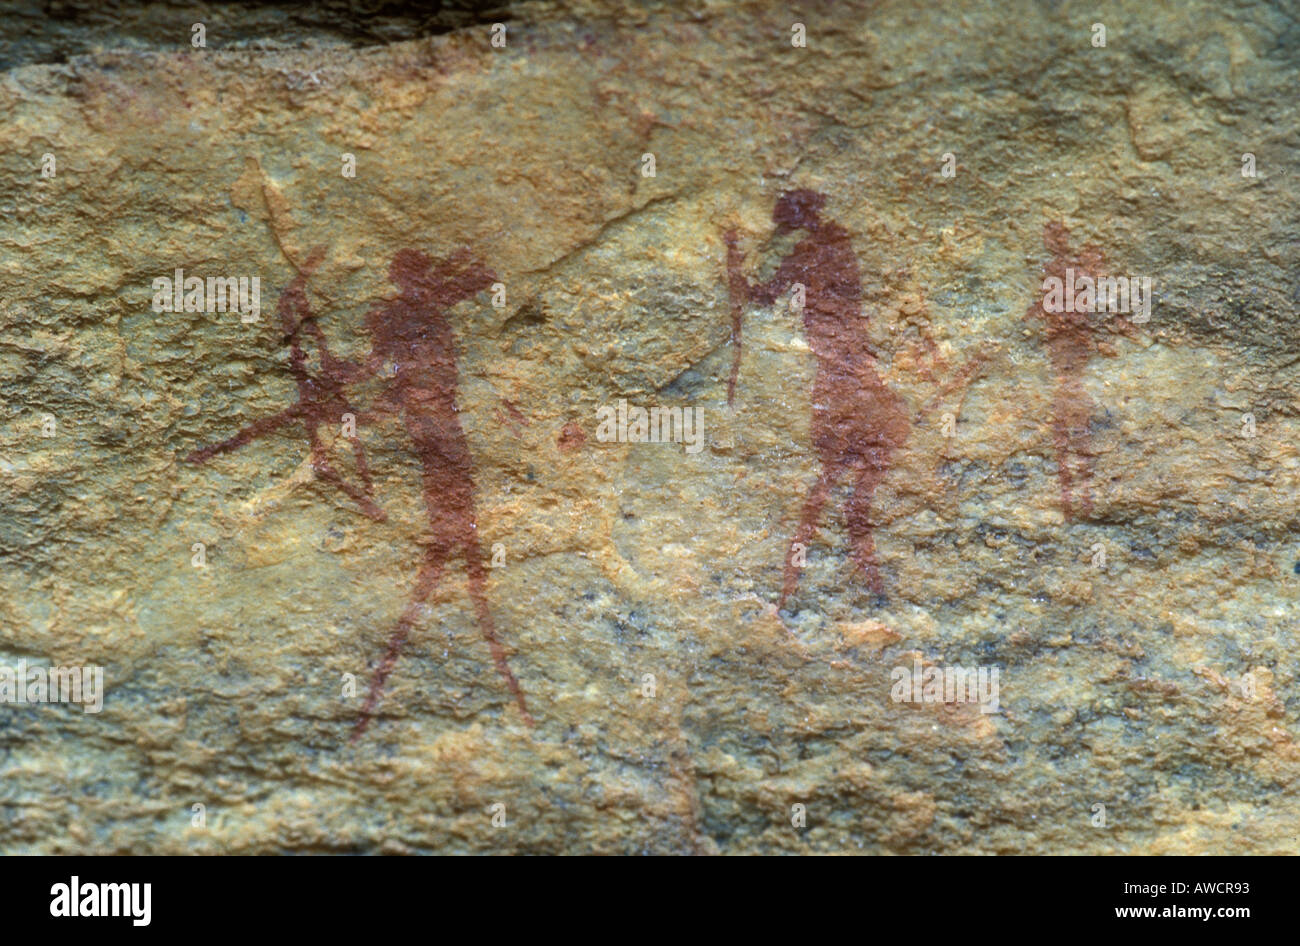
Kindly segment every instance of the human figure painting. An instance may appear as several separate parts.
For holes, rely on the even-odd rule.
[[[364,734],[381,705],[384,688],[416,624],[419,611],[435,590],[448,561],[463,555],[476,620],[500,676],[528,726],[534,722],[496,630],[486,591],[486,571],[477,530],[473,461],[460,419],[457,398],[458,377],[455,336],[447,317],[448,309],[488,288],[498,277],[464,248],[439,261],[414,248],[397,251],[388,272],[400,291],[396,298],[373,307],[365,319],[373,346],[359,363],[332,354],[306,300],[306,280],[323,254],[317,247],[281,297],[279,311],[290,349],[291,369],[298,386],[298,400],[288,408],[253,423],[221,443],[193,451],[186,459],[195,464],[243,447],[285,425],[297,422],[305,428],[316,474],[355,501],[366,515],[381,522],[386,516],[374,501],[369,466],[359,439],[353,443],[361,485],[347,483],[330,463],[317,431],[323,424],[340,422],[344,413],[352,413],[362,425],[391,414],[398,416],[422,464],[422,489],[429,529],[413,591],[388,641],[351,735],[354,742]],[[376,377],[383,386],[368,410],[355,410],[344,391]],[[300,340],[305,332],[315,341],[320,364],[318,376],[310,373]]]
[[[846,229],[821,215],[827,197],[814,190],[798,189],[781,194],[772,213],[777,235],[803,230],[804,235],[766,283],[752,284],[742,274],[743,259],[734,230],[726,233],[728,277],[733,296],[733,341],[737,341],[731,393],[738,370],[740,323],[736,299],[768,306],[793,286],[803,287],[802,320],[808,344],[817,362],[812,394],[811,437],[820,462],[820,472],[807,493],[797,527],[786,553],[778,611],[796,589],[800,573],[798,550],[809,542],[819,523],[831,489],[847,476],[854,483],[843,513],[851,541],[854,572],[863,574],[867,587],[879,596],[884,590],[874,544],[873,496],[890,468],[892,456],[909,437],[911,422],[906,402],[879,377],[867,334],[868,322],[862,315],[860,268]]]

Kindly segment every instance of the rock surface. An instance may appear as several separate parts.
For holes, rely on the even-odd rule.
[[[161,6],[105,24],[75,6],[64,20],[17,17],[5,25],[0,124],[0,644],[6,664],[103,667],[103,712],[56,704],[0,706],[0,849],[8,853],[781,853],[1284,853],[1294,851],[1300,757],[1296,654],[1300,176],[1300,26],[1285,4],[1025,3],[804,3],[804,47],[784,3],[650,5],[592,0],[421,19],[392,14],[377,35],[352,6],[310,22],[269,9],[207,22],[205,48],[191,46],[192,13]],[[375,313],[404,306],[389,268],[402,249],[445,259],[465,247],[495,279],[444,306],[418,295],[454,332],[455,383],[420,358],[376,357],[374,377],[342,385],[356,412],[356,442],[336,409],[312,459],[304,426],[290,424],[198,464],[185,458],[299,399],[283,307],[295,280],[333,356],[360,365],[377,344]],[[735,286],[764,284],[811,236],[774,232],[779,195],[796,188],[825,196],[820,220],[842,228],[856,265],[799,271],[810,299],[736,300]],[[1043,309],[1043,278],[1067,266],[1152,280],[1150,313],[1056,321]],[[155,280],[175,274],[260,278],[260,313],[155,310]],[[701,444],[604,442],[600,419],[621,403],[695,410]],[[998,670],[998,703],[898,701],[898,675],[917,666]],[[786,600],[792,538],[828,455],[851,450],[881,477],[867,510],[849,475],[830,488]],[[529,726],[491,652],[464,555],[465,528],[478,535],[494,629],[536,725]],[[822,345],[858,345],[879,386],[819,404],[836,364]],[[353,742],[367,694],[404,613],[411,619],[368,728]],[[872,439],[894,398],[907,436],[884,447]],[[297,333],[310,378],[336,377],[305,330]],[[380,516],[365,514],[356,446],[363,447]],[[822,343],[807,319],[860,309]],[[744,318],[733,403],[727,404],[737,304]],[[878,588],[862,568],[862,531],[873,538]],[[450,559],[423,598],[421,564]],[[458,421],[470,464],[457,467]]]

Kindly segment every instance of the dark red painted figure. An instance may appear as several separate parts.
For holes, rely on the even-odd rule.
[[[225,441],[193,451],[185,458],[189,462],[200,464],[215,456],[239,449],[255,439],[290,423],[302,423],[310,447],[313,469],[319,478],[337,488],[356,502],[368,517],[384,522],[386,515],[373,501],[373,490],[364,448],[359,438],[352,441],[361,488],[347,482],[331,465],[319,435],[319,427],[340,424],[344,414],[357,415],[342,389],[351,374],[346,365],[332,355],[310,309],[306,294],[306,280],[324,256],[324,247],[317,246],[311,250],[296,276],[280,296],[277,309],[286,338],[290,345],[290,370],[297,384],[298,398],[289,408],[252,423]],[[312,375],[307,367],[307,356],[299,341],[302,330],[308,332],[315,342],[321,366],[319,377]]]
[[[1043,321],[1045,328],[1045,341],[1057,383],[1053,401],[1053,431],[1062,504],[1066,521],[1075,518],[1074,494],[1078,493],[1077,511],[1085,518],[1091,516],[1093,508],[1091,485],[1095,461],[1090,431],[1095,405],[1084,386],[1084,375],[1091,357],[1099,347],[1093,336],[1097,327],[1089,321],[1089,312],[1048,310],[1044,290],[1029,308],[1027,317]],[[1085,275],[1095,281],[1104,274],[1104,258],[1100,248],[1091,244],[1084,246],[1076,255],[1070,248],[1070,233],[1061,222],[1049,222],[1044,229],[1044,244],[1051,257],[1043,267],[1043,281],[1054,277],[1066,283],[1068,269],[1073,269],[1075,281]],[[1111,316],[1108,321],[1119,332],[1132,337],[1134,329],[1129,320]]]
[[[860,269],[845,228],[820,216],[826,197],[812,190],[794,190],[780,196],[772,213],[778,235],[801,229],[806,233],[766,283],[751,286],[740,271],[743,263],[734,231],[727,233],[729,283],[733,293],[733,339],[739,341],[739,320],[734,298],[768,306],[794,284],[803,284],[806,295],[802,315],[807,341],[818,363],[812,393],[812,442],[820,457],[821,471],[805,502],[798,527],[787,551],[779,609],[793,592],[799,579],[796,545],[806,546],[817,526],[830,491],[846,474],[854,478],[853,492],[845,507],[846,523],[853,546],[855,569],[865,573],[868,586],[877,594],[884,592],[874,549],[872,506],[874,492],[888,471],[893,453],[905,443],[911,430],[910,413],[903,399],[888,387],[876,373],[861,306]]]
[[[418,250],[400,250],[388,270],[402,294],[366,315],[373,346],[361,365],[332,356],[306,305],[305,280],[324,254],[318,247],[281,297],[279,310],[291,347],[291,368],[298,385],[298,400],[285,410],[252,424],[224,442],[192,452],[187,459],[197,463],[238,448],[287,423],[300,422],[306,427],[316,473],[357,501],[371,518],[384,519],[384,513],[373,503],[370,477],[360,440],[353,441],[363,490],[345,482],[329,464],[317,433],[319,425],[339,423],[344,413],[353,413],[360,422],[383,413],[398,413],[422,463],[423,492],[431,530],[414,591],[390,638],[352,735],[354,742],[364,733],[381,699],[384,685],[404,647],[421,605],[432,595],[448,559],[463,554],[477,620],[497,667],[528,725],[534,725],[521,689],[505,658],[486,598],[486,575],[476,524],[472,459],[458,415],[455,338],[445,313],[452,306],[488,287],[498,278],[464,249],[438,264]],[[344,394],[344,388],[379,376],[384,385],[371,411],[355,411]],[[320,376],[310,374],[298,339],[301,330],[310,333],[320,351]]]
[[[390,640],[353,733],[354,742],[365,730],[381,698],[384,685],[405,644],[420,605],[432,595],[447,561],[460,553],[464,557],[470,591],[482,633],[489,646],[497,670],[506,683],[528,725],[533,725],[520,685],[508,665],[487,601],[485,568],[476,525],[472,458],[458,415],[455,337],[445,314],[450,307],[489,287],[498,278],[464,249],[436,265],[426,254],[410,249],[398,251],[390,267],[390,277],[402,292],[397,298],[370,311],[366,320],[374,343],[354,381],[374,376],[390,366],[377,409],[399,413],[423,466],[423,489],[431,534],[411,598]]]

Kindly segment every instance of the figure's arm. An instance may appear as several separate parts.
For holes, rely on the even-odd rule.
[[[740,251],[738,235],[734,229],[729,229],[723,234],[727,250],[727,265],[728,283],[731,305],[731,338],[733,349],[733,362],[728,384],[728,404],[732,405],[741,361],[742,345],[741,339],[744,307],[749,301],[769,306],[794,282],[797,271],[796,265],[787,258],[768,282],[763,284],[751,284],[743,274],[744,254]]]
[[[256,420],[226,440],[219,443],[196,449],[186,456],[186,462],[201,464],[212,457],[237,450],[261,436],[289,423],[297,421],[302,415],[301,404],[296,404],[267,417]]]
[[[309,321],[313,318],[307,299],[306,291],[307,281],[324,258],[325,248],[322,244],[311,249],[301,266],[296,265],[286,252],[285,256],[298,272],[280,296],[278,307],[284,333],[289,340],[293,340],[302,324]],[[278,244],[280,241],[279,235],[272,227]]]
[[[374,341],[369,352],[359,361],[339,358],[329,353],[319,327],[312,324],[311,329],[314,333],[321,351],[323,369],[328,376],[341,383],[351,385],[364,383],[380,374],[384,366],[386,359]],[[364,320],[367,325],[372,326],[383,324],[385,317],[384,305],[376,303],[367,314]]]
[[[280,318],[282,329],[286,339],[292,339],[296,334],[304,321],[309,320],[311,315],[300,281],[296,280],[282,292],[278,301],[277,310]]]
[[[739,249],[737,232],[733,229],[723,234],[727,249],[727,263],[729,287],[733,303],[753,302],[762,305],[770,305],[796,281],[801,265],[791,256],[786,258],[766,283],[750,283],[743,274],[744,255]]]
[[[372,350],[360,362],[334,356],[325,348],[323,338],[319,341],[321,354],[323,375],[344,385],[352,385],[364,383],[379,374],[383,366],[384,359]]]
[[[770,279],[765,283],[750,285],[750,300],[761,305],[770,305],[786,291],[797,279],[799,272],[799,265],[792,256],[784,259]]]

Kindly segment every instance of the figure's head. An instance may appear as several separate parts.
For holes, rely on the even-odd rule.
[[[420,250],[404,249],[395,252],[389,267],[389,278],[402,290],[399,297],[373,309],[366,316],[367,326],[374,339],[377,351],[386,351],[401,341],[422,337],[431,325],[445,324],[447,309],[491,286],[498,279],[492,271],[475,259],[467,246],[443,260],[435,259]]]
[[[497,278],[493,272],[474,258],[469,248],[465,246],[444,260],[436,260],[420,250],[403,249],[394,254],[388,273],[393,282],[405,292],[421,292],[429,294],[442,306],[449,306],[470,297],[491,286]]]
[[[402,249],[395,254],[390,264],[389,271],[390,278],[395,284],[404,289],[414,289],[425,285],[429,282],[432,259],[425,253],[412,249]]]
[[[820,223],[820,212],[826,201],[825,195],[809,189],[796,189],[782,193],[778,199],[773,211],[773,220],[779,232],[786,232],[797,229],[815,230]]]

